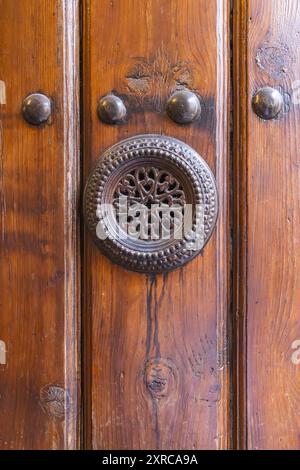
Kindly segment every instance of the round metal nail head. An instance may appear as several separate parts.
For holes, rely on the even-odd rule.
[[[264,87],[256,92],[252,99],[252,105],[255,113],[261,118],[265,120],[273,119],[279,114],[282,109],[283,105],[283,98],[280,92],[276,89],[269,87]]]
[[[167,106],[167,113],[170,118],[175,122],[181,124],[188,124],[194,121],[200,117],[201,111],[201,107],[199,99],[196,94],[190,91],[186,90],[181,90],[183,91],[178,91],[171,95],[168,101]]]
[[[23,100],[22,109],[22,113],[25,120],[31,125],[38,126],[46,122],[49,118],[51,114],[51,102],[49,98],[45,95],[40,93],[34,93],[29,95]]]
[[[116,124],[121,122],[125,120],[127,112],[126,113],[126,108],[123,102],[120,98],[116,96],[111,94],[104,97],[100,99],[97,110],[99,119],[103,122],[107,124]]]

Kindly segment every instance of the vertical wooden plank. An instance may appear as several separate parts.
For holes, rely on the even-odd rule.
[[[1,139],[0,162],[1,223],[0,304],[0,338],[5,349],[4,361],[2,353],[0,388],[0,449],[72,449],[78,447],[78,274],[77,208],[79,155],[78,147],[78,1],[61,0],[0,0],[0,28],[1,32],[0,59],[1,100],[0,107]],[[42,92],[52,98],[53,110],[51,121],[40,128],[28,125],[23,119],[20,111],[23,98],[35,90]]]
[[[225,0],[150,0],[142,3],[137,0],[115,1],[86,0],[84,4],[83,43],[84,147],[84,173],[86,178],[94,163],[106,147],[126,137],[143,133],[161,133],[179,138],[193,147],[204,157],[215,173],[219,192],[220,212],[217,228],[203,254],[182,269],[165,275],[147,276],[127,271],[113,264],[98,251],[87,234],[85,238],[84,277],[85,397],[85,439],[87,447],[110,449],[169,449],[226,448],[230,445],[229,406],[228,331],[227,327],[229,271],[228,164],[229,98],[228,82],[229,48],[228,32],[229,20],[229,3]],[[200,122],[187,126],[176,125],[165,116],[165,103],[176,79],[197,90],[203,98],[203,115]],[[108,126],[99,122],[95,111],[99,98],[114,90],[143,104],[131,112],[127,123],[119,126]],[[163,377],[163,388],[156,393],[153,386],[158,368]]]
[[[247,396],[247,444],[250,449],[298,449],[300,420],[299,409],[299,372],[294,348],[299,337],[300,283],[300,255],[299,234],[300,222],[299,199],[300,194],[299,175],[300,112],[297,97],[297,81],[299,77],[300,54],[299,41],[300,19],[300,3],[296,0],[249,0],[242,3],[247,34],[245,43],[235,44],[241,54],[246,53],[247,74],[239,84],[247,95],[245,113],[240,113],[245,131],[241,157],[246,159],[247,222],[246,243],[247,266],[246,275],[243,279],[246,298],[247,333],[246,338],[247,356],[243,358],[247,366],[245,390]],[[257,117],[251,108],[251,97],[263,84],[278,88],[283,94],[285,103],[284,110],[278,118],[270,121],[264,121]]]
[[[232,294],[233,303],[232,328],[232,353],[233,403],[232,417],[233,431],[233,449],[243,449],[247,447],[247,418],[246,403],[247,357],[246,353],[247,341],[247,318],[246,314],[247,288],[247,190],[247,135],[248,97],[247,78],[248,70],[245,58],[247,45],[247,19],[248,11],[246,2],[237,1],[233,1],[232,18],[232,89],[233,103],[232,110],[233,136],[232,187],[233,191],[232,204],[233,225],[232,236],[232,271],[233,275]]]

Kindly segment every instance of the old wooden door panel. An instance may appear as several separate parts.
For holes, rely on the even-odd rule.
[[[240,402],[240,416],[245,438],[243,443],[252,449],[298,449],[300,444],[299,437],[300,418],[299,397],[300,379],[296,356],[292,346],[300,338],[299,323],[300,299],[300,253],[299,236],[300,222],[299,199],[300,194],[299,163],[299,125],[300,113],[297,93],[300,65],[300,3],[296,0],[250,0],[246,2],[235,2],[236,33],[235,38],[235,54],[240,90],[245,90],[237,108],[236,135],[239,135],[235,158],[240,161],[239,186],[245,197],[239,211],[241,250],[241,256],[245,262],[240,268],[240,301],[237,307],[242,324],[239,330],[241,339],[246,349],[241,346],[240,367],[246,373],[240,375],[240,396],[244,396]],[[284,95],[285,110],[276,120],[264,121],[258,118],[251,109],[251,96],[263,85],[278,87]],[[242,59],[246,54],[246,68]]]
[[[0,276],[0,341],[6,352],[1,354],[0,405],[0,449],[14,449],[75,448],[78,443],[77,354],[77,274],[76,211],[78,154],[77,147],[78,110],[77,105],[77,1],[0,0],[0,28],[1,32],[0,63],[1,96],[0,109],[0,134],[1,253]],[[38,129],[23,121],[20,111],[23,98],[30,93],[40,91],[51,97],[54,109],[51,122]]]
[[[182,269],[165,275],[148,276],[127,271],[113,264],[99,252],[87,233],[84,242],[84,336],[87,340],[85,346],[85,422],[87,447],[116,449],[187,448],[227,448],[230,440],[227,351],[228,266],[228,123],[229,3],[225,0],[159,0],[139,1],[89,0],[84,2],[83,85],[84,116],[84,179],[105,148],[126,137],[143,133],[160,133],[176,137],[191,145],[204,157],[215,173],[219,192],[220,212],[217,228],[203,254]],[[203,114],[200,123],[181,127],[167,119],[164,103],[177,83],[195,90],[203,97]],[[96,111],[98,99],[113,90],[125,96],[133,105],[127,124],[111,126],[100,123]]]

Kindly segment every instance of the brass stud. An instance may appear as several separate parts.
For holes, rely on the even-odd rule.
[[[201,107],[199,99],[196,94],[190,91],[186,90],[182,90],[176,92],[172,94],[167,103],[167,113],[170,118],[175,122],[181,124],[188,124],[194,121],[200,117],[201,111]]]
[[[252,104],[254,111],[261,119],[268,120],[273,119],[279,114],[283,107],[283,98],[280,92],[276,89],[269,87],[264,87],[256,92],[252,99]]]
[[[126,117],[127,111],[122,99],[112,94],[106,96],[101,98],[98,104],[97,111],[99,119],[104,123],[113,125],[124,121]]]
[[[31,125],[38,126],[46,122],[49,118],[51,114],[51,101],[46,95],[39,93],[34,93],[29,95],[23,100],[22,107],[22,113],[25,120]]]

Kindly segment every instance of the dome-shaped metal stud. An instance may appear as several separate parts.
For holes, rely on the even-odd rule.
[[[170,118],[175,122],[181,124],[188,124],[194,121],[200,117],[201,111],[201,107],[199,99],[196,94],[190,91],[186,90],[181,90],[183,91],[178,91],[172,94],[168,101],[167,106],[167,113]]]
[[[38,126],[46,122],[49,118],[51,114],[51,101],[46,95],[39,93],[34,93],[29,95],[23,100],[22,107],[22,113],[25,120],[31,125]]]
[[[279,114],[283,107],[283,98],[280,92],[276,89],[269,87],[264,87],[256,92],[252,99],[252,105],[255,113],[261,118],[267,120],[273,119]]]
[[[101,121],[107,124],[116,124],[124,121],[127,113],[126,108],[122,100],[118,97],[112,94],[110,94],[100,99],[97,109],[98,116]]]

